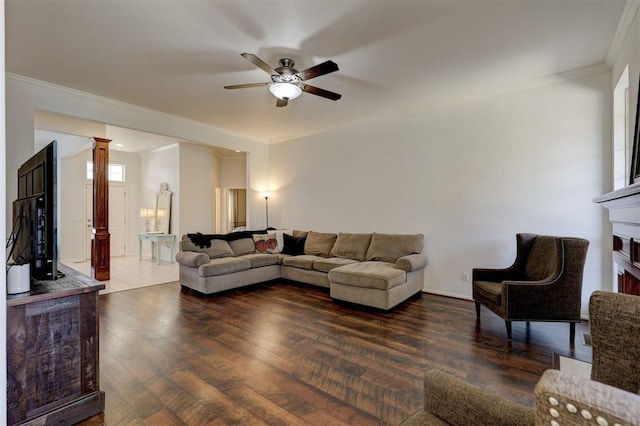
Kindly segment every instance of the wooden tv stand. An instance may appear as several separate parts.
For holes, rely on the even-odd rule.
[[[98,292],[106,286],[59,263],[58,268],[66,276],[53,281],[42,281],[32,280],[30,292],[7,296],[7,424],[73,424],[104,411],[105,397],[99,386],[99,349]]]

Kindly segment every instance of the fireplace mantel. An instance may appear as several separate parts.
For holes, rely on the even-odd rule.
[[[613,227],[613,239],[612,244],[613,260],[617,266],[617,283],[619,292],[636,295],[640,295],[640,182],[603,195],[594,199],[594,202],[600,204],[609,210],[609,219]]]

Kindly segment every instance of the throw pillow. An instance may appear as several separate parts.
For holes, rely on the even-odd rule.
[[[307,231],[303,231],[294,229],[292,234],[293,236],[298,238],[301,237],[306,237],[308,233]]]
[[[275,230],[276,237],[277,243],[278,241],[278,246],[281,251],[284,246],[284,244],[283,235],[286,234],[293,235],[293,230],[291,229],[282,229],[278,230]]]
[[[289,255],[304,255],[304,248],[306,237],[295,237],[288,234],[283,234],[283,238],[284,244],[281,253]]]
[[[272,254],[279,253],[279,249],[275,233],[273,234],[253,234],[253,240],[255,245],[255,249],[257,253],[265,253]]]

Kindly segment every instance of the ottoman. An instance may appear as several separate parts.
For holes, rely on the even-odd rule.
[[[407,284],[407,273],[403,270],[395,268],[393,263],[374,261],[365,261],[337,267],[329,271],[330,295],[333,299],[374,307],[385,310],[390,309],[410,296]]]

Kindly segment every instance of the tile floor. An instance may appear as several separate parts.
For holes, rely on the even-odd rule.
[[[143,257],[139,260],[137,255],[133,256],[129,256],[111,257],[110,274],[111,279],[103,282],[106,286],[105,290],[101,290],[99,294],[105,294],[176,281],[179,279],[178,264],[175,262],[171,263],[163,261],[159,265],[152,261],[150,257]],[[90,276],[90,262],[63,262],[64,264],[82,273]]]

